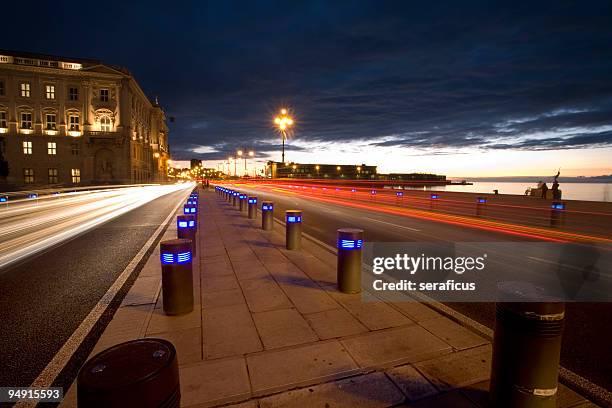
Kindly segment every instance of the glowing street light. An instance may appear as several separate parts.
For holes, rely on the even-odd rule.
[[[280,112],[280,115],[275,117],[274,122],[282,136],[282,162],[285,163],[285,140],[287,137],[287,133],[293,125],[294,123],[293,119],[289,115],[287,109],[283,108]]]

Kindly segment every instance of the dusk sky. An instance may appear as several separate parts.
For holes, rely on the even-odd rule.
[[[288,106],[295,115],[296,127],[286,149],[289,161],[352,164],[376,164],[382,172],[426,171],[456,176],[538,175],[553,174],[560,166],[565,176],[612,174],[612,1],[602,1],[500,2],[484,1],[414,2],[357,1],[143,2],[43,2],[39,4],[9,2],[3,5],[0,48],[95,59],[128,68],[151,98],[156,96],[175,122],[169,123],[172,153],[175,159],[203,158],[212,167],[240,148],[253,149],[260,164],[269,159],[280,160],[280,137],[273,131],[272,120],[279,107]]]

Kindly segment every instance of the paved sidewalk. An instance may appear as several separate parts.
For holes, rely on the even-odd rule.
[[[488,341],[424,305],[417,303],[364,302],[361,295],[345,295],[336,290],[335,254],[305,239],[301,251],[285,251],[283,226],[276,224],[274,233],[260,230],[261,219],[251,220],[211,191],[200,193],[200,220],[198,257],[194,261],[194,291],[196,306],[192,313],[177,317],[163,315],[159,248],[153,253],[94,349],[92,355],[119,342],[145,337],[166,338],[177,348],[180,367],[181,405],[185,407],[209,407],[227,404],[239,408],[308,407],[483,407],[486,403],[492,346]],[[595,406],[564,386],[560,386],[559,408]],[[61,407],[76,406],[76,393],[73,385]],[[176,238],[176,223],[172,222],[162,239]]]

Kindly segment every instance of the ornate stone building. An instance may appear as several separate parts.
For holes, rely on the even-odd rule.
[[[0,149],[9,166],[9,172],[5,182],[16,187],[34,187],[161,182],[166,181],[169,155],[168,130],[164,111],[156,102],[149,100],[131,74],[125,69],[96,61],[22,53],[0,51]]]

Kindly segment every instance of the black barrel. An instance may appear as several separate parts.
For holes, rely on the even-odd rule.
[[[180,404],[180,388],[178,364],[176,350],[172,343],[166,340],[153,338],[148,338],[129,341],[116,345],[99,353],[86,362],[80,371],[77,378],[77,406],[83,408],[100,408],[119,407],[142,408],[178,408]]]

